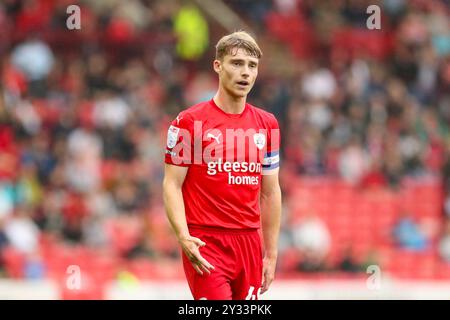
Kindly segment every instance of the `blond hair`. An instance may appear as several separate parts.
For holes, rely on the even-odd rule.
[[[234,54],[231,52],[235,49],[237,52],[237,49],[243,49],[249,54],[259,59],[262,57],[262,52],[255,40],[250,34],[244,31],[237,31],[221,38],[216,45],[216,53],[215,60],[222,60],[225,55],[230,54]]]

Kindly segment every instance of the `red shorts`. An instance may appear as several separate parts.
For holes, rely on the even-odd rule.
[[[230,230],[210,228],[189,227],[191,236],[196,237],[205,242],[206,246],[200,248],[200,254],[216,268],[209,275],[204,271],[202,276],[196,272],[188,258],[183,251],[183,265],[187,280],[194,299],[223,300],[254,300],[258,299],[262,280],[262,263],[263,265],[261,238],[257,229],[251,230]]]

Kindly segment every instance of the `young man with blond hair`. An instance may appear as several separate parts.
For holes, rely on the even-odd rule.
[[[165,156],[165,175],[163,185],[164,202],[168,218],[181,246],[184,271],[194,299],[211,299],[228,300],[259,299],[260,294],[266,292],[274,278],[277,258],[277,245],[280,225],[281,207],[281,193],[278,180],[280,139],[278,123],[273,115],[246,102],[247,96],[254,84],[258,73],[258,66],[262,53],[254,38],[243,30],[225,36],[218,41],[213,67],[219,78],[219,86],[214,98],[188,108],[180,113],[169,126]]]

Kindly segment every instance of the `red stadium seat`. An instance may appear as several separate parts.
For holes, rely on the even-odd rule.
[[[25,260],[25,255],[12,247],[6,247],[1,251],[3,260],[5,265],[5,269],[9,277],[18,279],[23,278],[24,274]]]
[[[440,261],[438,260],[436,263],[436,270],[437,268],[436,274],[436,278],[442,280],[450,280],[450,262]]]
[[[307,19],[297,12],[293,12],[288,15],[275,12],[271,12],[266,17],[266,25],[269,32],[276,38],[277,38],[286,44],[296,56],[302,58],[311,57],[316,46],[316,42],[314,36],[313,31]]]

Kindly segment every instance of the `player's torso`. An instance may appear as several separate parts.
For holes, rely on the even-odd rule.
[[[258,228],[260,223],[259,192],[262,180],[262,176],[277,166],[278,145],[273,146],[271,141],[279,141],[273,138],[273,129],[277,127],[276,120],[269,113],[247,104],[243,112],[237,115],[225,113],[212,101],[194,106],[180,113],[169,128],[166,153],[166,162],[175,165],[182,165],[188,167],[182,190],[187,221],[190,226],[211,226],[230,229]]]
[[[262,116],[248,105],[241,115],[228,115],[219,110],[214,110],[215,106],[206,105],[202,113],[193,114],[194,123],[192,151],[192,164],[189,169],[188,178],[202,181],[206,184],[211,183],[210,187],[219,188],[235,188],[239,186],[246,186],[241,191],[258,189],[260,184],[263,161],[267,146],[267,135],[268,127]]]

